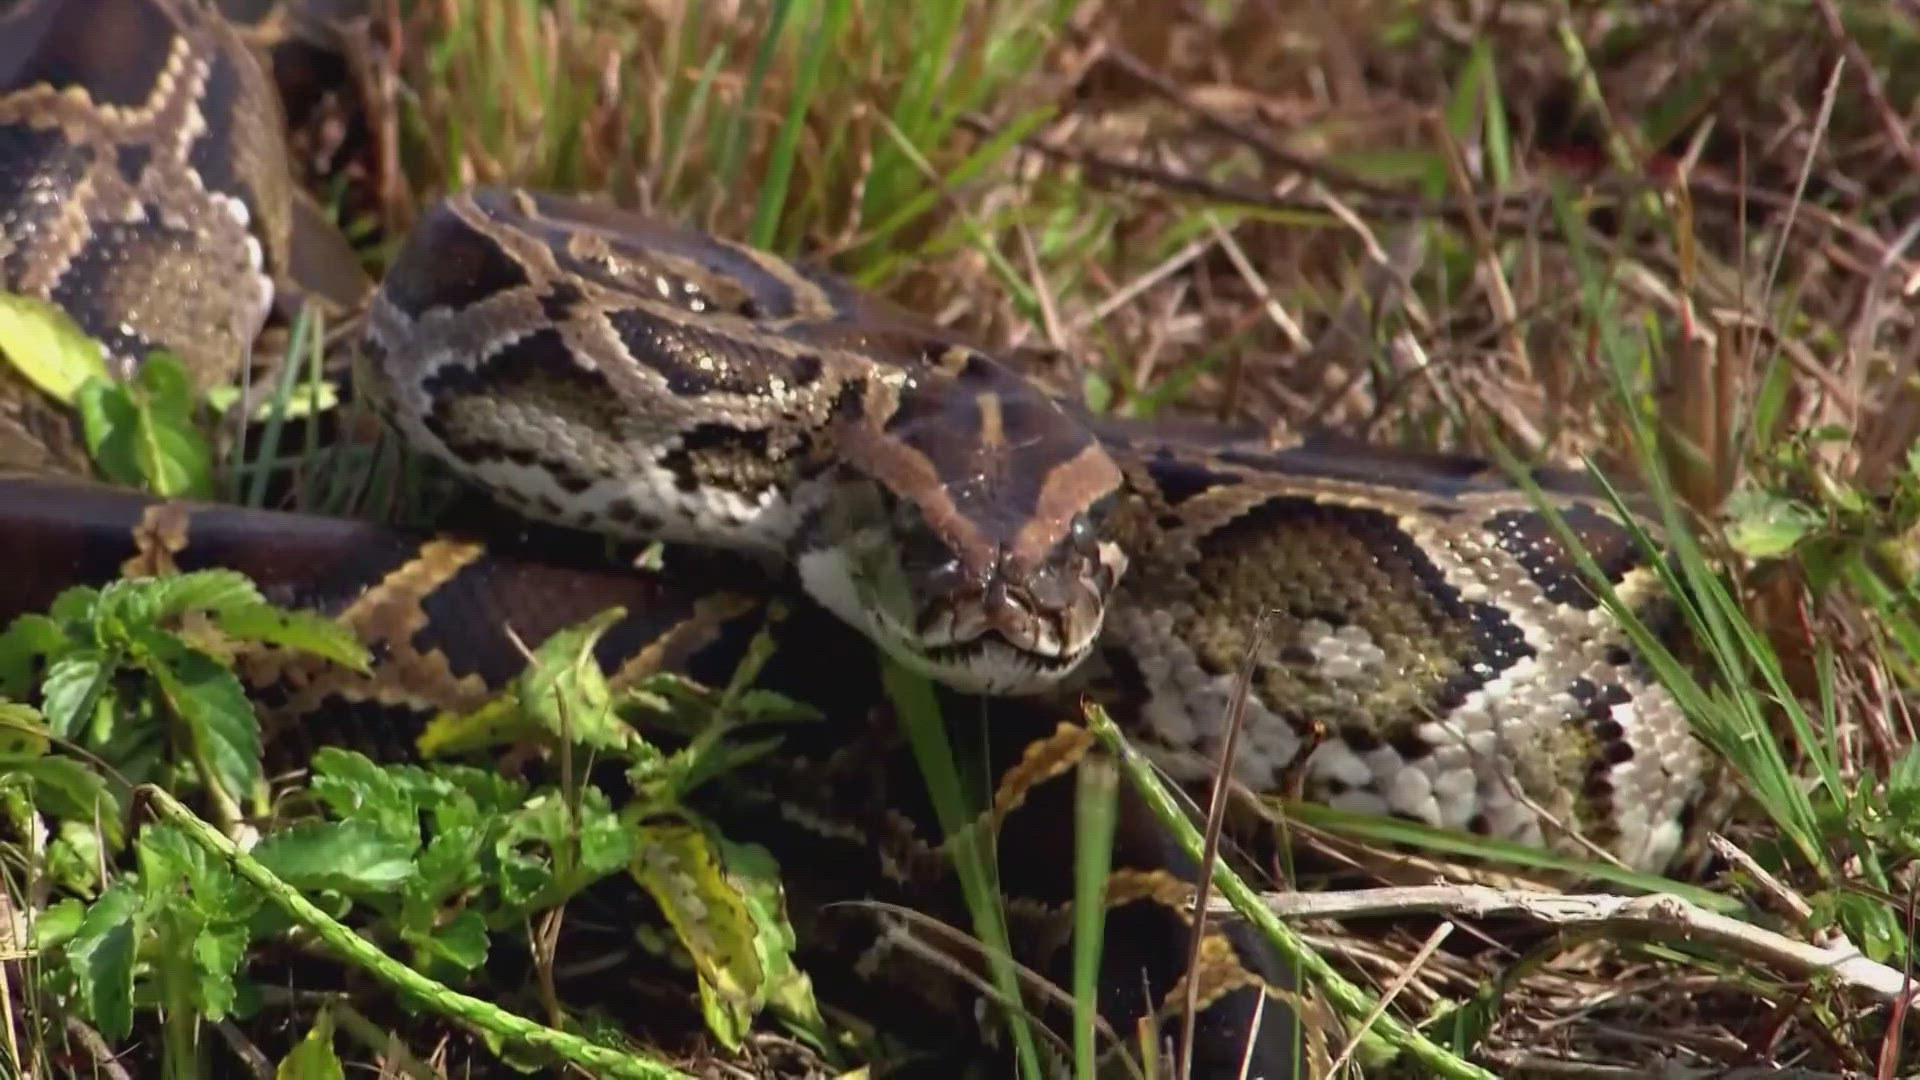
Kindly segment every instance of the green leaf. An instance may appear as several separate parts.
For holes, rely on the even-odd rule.
[[[211,568],[154,578],[126,579],[124,585],[147,596],[148,619],[155,620],[172,617],[191,611],[206,611],[216,615],[264,604],[264,599],[255,584],[243,574],[229,569]]]
[[[84,924],[88,911],[87,905],[76,899],[68,898],[52,904],[34,920],[30,936],[30,945],[37,951],[51,951],[64,945],[74,937]]]
[[[775,860],[765,848],[758,845],[738,844],[719,838],[718,845],[729,878],[747,904],[755,922],[755,950],[766,974],[765,999],[789,1022],[812,1034],[820,1047],[827,1046],[828,1027],[815,998],[809,976],[792,959],[798,940],[785,911],[783,887]]]
[[[36,757],[46,752],[50,743],[45,721],[38,710],[27,704],[0,699],[0,756],[10,756],[18,758]],[[0,779],[7,774],[0,770]]]
[[[0,782],[23,782],[29,785],[34,803],[40,811],[57,818],[90,823],[97,819],[108,829],[111,843],[117,847],[119,843],[119,824],[123,806],[114,797],[104,778],[83,762],[71,758],[36,754],[0,753]]]
[[[410,939],[437,958],[447,961],[464,971],[472,972],[485,962],[489,945],[485,919],[476,911],[468,909],[459,912],[426,935],[409,935]]]
[[[74,652],[62,657],[49,667],[42,686],[43,713],[51,734],[57,738],[72,739],[92,718],[93,711],[105,690],[112,671],[98,652],[87,650]]]
[[[215,619],[223,632],[237,640],[267,643],[316,655],[363,673],[369,669],[371,661],[368,651],[349,628],[331,618],[308,611],[286,610],[264,603],[239,605],[217,613]]]
[[[55,598],[49,608],[48,614],[56,622],[63,625],[71,625],[89,623],[94,619],[101,591],[93,586],[79,585],[62,590]]]
[[[1727,512],[1731,519],[1727,532],[1728,541],[1735,550],[1748,558],[1761,559],[1783,556],[1825,523],[1819,512],[1798,502],[1755,490],[1742,490],[1727,499]]]
[[[151,353],[138,372],[137,381],[143,395],[135,454],[151,490],[160,495],[209,497],[214,495],[211,448],[194,425],[193,387],[185,369],[178,359],[166,353]]]
[[[160,635],[151,635],[144,640],[149,646],[165,643],[145,666],[159,686],[170,708],[185,723],[196,748],[214,774],[206,782],[216,783],[237,801],[246,797],[261,779],[259,728],[257,718],[236,676],[211,658]]]
[[[482,883],[485,866],[481,857],[492,838],[486,831],[471,824],[437,830],[414,863],[415,877],[407,883],[407,901],[421,909],[429,909],[457,894],[474,888]]]
[[[146,968],[150,985],[141,987],[141,1002],[155,1002],[164,1010],[182,1011],[199,1019],[218,1020],[233,1012],[238,993],[234,978],[250,940],[250,920],[263,902],[259,892],[241,881],[223,860],[190,839],[181,827],[164,821],[142,830],[137,846],[138,874],[133,878],[145,899],[145,939],[139,943],[139,954],[150,962]]]
[[[357,818],[377,823],[383,835],[419,843],[418,801],[414,793],[426,779],[418,770],[406,765],[380,765],[362,753],[338,747],[323,747],[316,751],[311,763],[313,774],[309,790],[336,816]]]
[[[102,345],[87,336],[62,308],[37,298],[0,293],[0,352],[27,380],[62,404],[71,406],[81,385],[91,378],[108,378]]]
[[[313,1027],[276,1067],[275,1080],[344,1080],[343,1064],[333,1049],[333,1023],[330,1009],[322,1007],[316,1016]]]
[[[124,1037],[131,1029],[135,945],[141,924],[140,899],[132,884],[123,880],[109,887],[88,909],[65,951],[79,994],[81,1011],[109,1040]]]
[[[1868,958],[1884,963],[1903,951],[1904,941],[1897,912],[1880,899],[1859,893],[1841,892],[1831,896],[1840,925],[1845,928],[1848,936]]]
[[[551,735],[565,735],[576,743],[612,749],[625,746],[634,739],[632,730],[612,716],[612,695],[593,649],[598,640],[626,611],[613,607],[579,624],[556,632],[533,651],[535,660],[517,680],[517,697],[529,716]]]
[[[52,658],[72,647],[65,630],[53,618],[35,613],[17,616],[0,635],[0,694],[22,699],[31,691],[35,675],[35,661],[41,658]]]
[[[742,1043],[765,993],[765,975],[756,944],[757,927],[746,900],[724,873],[719,857],[702,829],[687,823],[655,822],[640,827],[637,854],[630,868],[634,878],[653,896],[690,956],[698,973],[703,1012],[710,1030],[723,1045],[736,1050]]]
[[[268,398],[258,402],[250,419],[259,422],[269,421],[277,415],[289,421],[335,410],[340,404],[339,388],[333,381],[325,381],[317,384],[301,383],[288,388],[284,402],[280,403]],[[214,411],[224,414],[241,400],[241,388],[230,385],[221,385],[208,388],[204,398]]]
[[[126,387],[103,375],[86,379],[77,389],[74,400],[90,456],[103,475],[112,481],[132,486],[145,486],[135,449],[136,430],[141,420],[133,397]]]
[[[194,425],[192,385],[178,359],[160,351],[148,355],[132,386],[92,377],[79,386],[76,402],[89,449],[100,469],[113,480],[137,485],[162,496],[212,497],[212,450]]]
[[[231,1015],[236,1001],[235,974],[245,956],[250,939],[246,922],[215,922],[210,920],[194,937],[190,945],[193,964],[192,997],[204,1019],[217,1021]]]
[[[593,650],[597,640],[626,613],[616,607],[551,635],[533,650],[533,660],[504,695],[467,714],[443,713],[432,720],[417,742],[423,757],[457,753],[532,737],[547,741],[562,738],[579,745],[618,750],[644,746],[644,740],[614,712],[612,693]]]
[[[1920,812],[1920,743],[1907,748],[1889,769],[1885,781],[1886,801],[1890,812],[1896,816],[1903,831],[1913,831],[1920,822],[1915,820],[1916,812]]]
[[[254,857],[288,884],[301,889],[328,889],[351,895],[388,893],[414,876],[414,845],[388,835],[374,822],[356,819],[336,822],[302,822],[267,836],[254,848]]]
[[[79,820],[65,820],[60,822],[47,851],[47,876],[57,884],[79,895],[91,895],[99,888],[101,871],[106,862],[100,835],[91,822]],[[117,846],[121,829],[119,815],[102,816],[101,825],[109,829]]]

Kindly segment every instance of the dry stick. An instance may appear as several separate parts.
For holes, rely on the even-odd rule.
[[[1360,1023],[1331,1063],[1328,1075],[1337,1075],[1350,1059],[1360,1044],[1362,1035],[1398,996],[1405,987],[1424,966],[1438,948],[1451,934],[1454,928],[1451,923],[1442,923],[1434,928],[1417,952],[1384,990],[1374,1008]]]
[[[1219,836],[1223,828],[1225,811],[1239,736],[1244,723],[1245,709],[1256,664],[1264,645],[1270,622],[1268,614],[1264,612],[1255,619],[1252,637],[1237,675],[1229,712],[1226,736],[1211,788],[1194,904],[1195,912],[1186,967],[1186,990],[1178,1080],[1190,1080],[1199,983],[1195,977],[1204,936],[1209,886],[1217,861]]]
[[[1907,122],[1891,104],[1886,96],[1881,79],[1869,57],[1845,26],[1841,14],[1833,0],[1814,0],[1828,30],[1840,45],[1850,62],[1858,69],[1865,92],[1877,115],[1889,140],[1904,158],[1911,171],[1920,173],[1920,154],[1907,133]]]
[[[1474,885],[1436,885],[1320,893],[1279,893],[1265,896],[1266,909],[1276,916],[1317,919],[1431,912],[1466,918],[1518,915],[1555,927],[1645,927],[1672,931],[1689,940],[1724,945],[1749,958],[1771,962],[1801,978],[1826,974],[1846,986],[1894,1003],[1912,995],[1904,973],[1864,957],[1854,947],[1828,948],[1813,945],[1706,910],[1669,893],[1633,897],[1605,894],[1569,895],[1510,890]],[[1214,911],[1232,910],[1215,900]]]
[[[405,1077],[415,1080],[445,1080],[440,1074],[422,1062],[390,1031],[376,1023],[355,1008],[349,994],[336,991],[305,991],[273,985],[259,986],[261,1001],[271,1004],[295,1005],[308,1004],[329,1010],[335,1024],[336,1033],[356,1041],[368,1051],[378,1056],[380,1076]]]
[[[1282,961],[1311,978],[1340,1013],[1355,1018],[1369,1014],[1375,1003],[1300,940],[1299,936],[1266,907],[1263,898],[1225,864],[1214,863],[1211,874],[1201,878],[1216,885],[1233,910],[1252,924],[1279,953]],[[1151,763],[1126,741],[1110,717],[1097,707],[1091,707],[1087,717],[1090,730],[1117,759],[1136,790],[1179,845],[1193,855],[1205,844],[1184,810],[1158,781]],[[1496,1075],[1457,1056],[1390,1014],[1382,1013],[1371,1024],[1382,1040],[1405,1051],[1433,1076],[1463,1080],[1496,1080]],[[1205,908],[1196,904],[1196,922]]]
[[[1283,148],[1262,131],[1197,102],[1178,84],[1123,48],[1108,41],[1102,41],[1105,50],[1101,60],[1116,67],[1177,107],[1191,114],[1207,125],[1246,145],[1268,164],[1289,169],[1330,186],[1381,197],[1392,197],[1395,193],[1390,189],[1357,175]]]
[[[70,1037],[74,1038],[88,1054],[95,1068],[109,1080],[132,1080],[131,1075],[120,1063],[112,1050],[98,1032],[77,1017],[70,1015],[64,1018],[64,1025]]]
[[[1506,347],[1526,371],[1538,377],[1540,373],[1527,347],[1518,314],[1518,308],[1502,268],[1492,232],[1481,215],[1473,206],[1471,197],[1476,188],[1458,144],[1439,114],[1429,114],[1430,133],[1442,150],[1449,177],[1462,200],[1463,215],[1470,239],[1482,263],[1489,303],[1498,325],[1505,328]]]
[[[451,989],[390,958],[350,928],[340,924],[158,786],[143,785],[135,789],[136,798],[149,802],[162,818],[180,828],[190,840],[215,853],[302,926],[313,932],[321,941],[395,991],[410,996],[479,1031],[552,1054],[595,1075],[642,1080],[692,1080],[682,1072],[547,1027]]]

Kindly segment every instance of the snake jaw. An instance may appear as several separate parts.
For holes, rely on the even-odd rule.
[[[822,606],[858,628],[901,664],[962,691],[996,695],[1041,693],[1059,684],[1088,657],[1103,627],[1108,600],[1128,561],[1117,544],[1097,539],[1097,530],[1086,524],[1064,529],[1065,536],[1038,559],[1001,547],[953,546],[918,516],[912,504],[894,502],[874,485],[847,483],[795,558],[802,586]]]
[[[913,649],[927,673],[962,689],[983,693],[1015,694],[1044,692],[1072,673],[1090,653],[1103,625],[1107,600],[1125,565],[1125,557],[1114,544],[1067,544],[1038,569],[1023,568],[1005,558],[983,579],[934,579],[921,583]]]

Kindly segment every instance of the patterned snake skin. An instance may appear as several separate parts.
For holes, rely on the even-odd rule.
[[[336,673],[287,695],[283,672],[257,677],[279,730],[297,730],[345,702],[420,712],[467,707],[518,669],[497,628],[506,619],[529,640],[617,601],[633,612],[601,658],[608,667],[722,672],[735,631],[773,592],[800,602],[770,679],[849,718],[884,712],[874,679],[845,662],[865,642],[968,696],[949,715],[994,715],[993,756],[1009,773],[1090,695],[1175,779],[1203,783],[1217,770],[1232,688],[1264,619],[1234,775],[1253,795],[1284,793],[1573,852],[1599,848],[1635,868],[1666,866],[1705,787],[1706,756],[1529,494],[1476,463],[1317,439],[1289,449],[1261,446],[1233,431],[1094,418],[1043,393],[1000,357],[807,266],[575,197],[494,187],[453,194],[425,214],[373,296],[355,386],[409,443],[527,517],[634,541],[656,537],[747,554],[774,584],[739,591],[563,559],[495,537],[433,537],[308,517],[162,504],[56,480],[8,480],[0,495],[0,533],[54,554],[0,599],[0,616],[35,608],[60,581],[112,573],[134,556],[150,514],[174,515],[182,564],[229,564],[349,622],[383,657],[362,683]],[[233,377],[274,301],[315,292],[297,273],[301,206],[286,176],[279,104],[251,46],[212,9],[190,0],[23,0],[0,15],[0,287],[61,304],[125,375],[157,346],[179,353],[202,386]],[[1174,901],[1192,875],[1129,801],[1109,923],[1115,1030],[1179,1000],[1190,922]],[[911,773],[846,748],[794,755],[764,790],[777,809],[739,820],[809,819],[812,844],[838,835],[868,857],[892,844],[926,847],[915,826],[876,842],[915,795]],[[1292,1074],[1289,979],[1236,925],[1212,931],[1198,1075],[1234,1075],[1250,1036],[1267,1077]],[[1059,789],[1072,764],[1034,782],[1001,856],[1007,894],[1049,911],[1063,899]],[[1556,478],[1547,493],[1626,603],[1652,616],[1661,608],[1653,573],[1608,503]],[[70,429],[45,397],[0,367],[0,464],[47,470],[74,460]],[[898,880],[904,854],[856,888],[933,910],[934,885]],[[1249,994],[1285,998],[1251,1036]],[[1059,971],[1057,939],[1023,957]],[[823,661],[850,673],[819,684]]]

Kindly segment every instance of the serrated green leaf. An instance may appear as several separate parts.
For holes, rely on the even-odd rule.
[[[37,709],[21,702],[0,700],[0,756],[19,758],[36,757],[46,752],[50,744],[45,720]],[[6,775],[4,768],[0,768],[0,779]]]
[[[412,778],[412,768],[404,765],[381,765],[360,752],[337,747],[323,747],[316,751],[311,762],[313,774],[308,788],[337,818],[355,817],[378,824],[383,835],[417,844],[419,840],[419,805],[414,793],[418,785]]]
[[[1727,499],[1727,513],[1730,519],[1726,535],[1730,545],[1743,556],[1755,559],[1774,558],[1785,554],[1824,524],[1824,520],[1818,512],[1800,503],[1755,490],[1742,490]]]
[[[191,995],[201,1016],[210,1021],[225,1019],[233,1012],[236,999],[234,976],[245,956],[250,939],[246,922],[209,921],[194,937],[191,943],[194,981]]]
[[[626,613],[614,607],[576,625],[555,632],[533,650],[533,659],[507,693],[466,714],[443,713],[432,719],[416,744],[424,757],[464,752],[523,739],[547,741],[564,738],[578,745],[617,750],[644,744],[635,731],[614,713],[612,692],[593,652],[596,641]]]
[[[57,623],[68,626],[92,622],[101,591],[93,586],[78,585],[66,588],[57,595],[48,610],[48,615]]]
[[[574,741],[588,745],[613,748],[625,745],[631,739],[631,730],[612,720],[612,696],[593,649],[599,638],[625,614],[624,609],[614,608],[600,613],[579,624],[554,632],[533,651],[535,660],[517,680],[518,697],[522,705],[544,730],[555,735],[566,734]]]
[[[222,568],[209,568],[155,578],[125,579],[125,585],[146,595],[148,618],[157,620],[176,616],[189,611],[204,611],[217,615],[230,611],[264,604],[264,598],[255,584],[242,573]]]
[[[51,905],[34,919],[29,937],[32,948],[41,952],[49,952],[60,947],[70,940],[82,927],[88,911],[87,905],[77,899],[67,898]]]
[[[496,770],[461,765],[435,764],[429,771],[436,783],[449,785],[472,803],[471,809],[459,803],[443,801],[429,808],[439,826],[446,827],[501,817],[516,810],[524,804],[528,790],[527,782]],[[443,808],[450,812],[446,816],[440,816]]]
[[[165,353],[149,353],[133,386],[93,377],[81,384],[74,398],[90,452],[101,471],[113,479],[165,496],[210,497],[213,493],[211,448],[193,423],[192,387],[179,360]]]
[[[150,411],[142,411],[135,451],[135,457],[148,490],[163,497],[211,498],[215,493],[213,481],[213,454],[203,437],[190,427],[174,425]]]
[[[140,416],[133,397],[126,387],[104,376],[86,379],[78,388],[73,403],[81,421],[83,434],[90,456],[101,473],[110,480],[130,486],[143,487],[143,478],[135,448]]]
[[[415,846],[384,833],[377,824],[358,819],[334,822],[302,822],[267,836],[254,848],[254,857],[288,884],[300,889],[325,889],[353,895],[392,893],[414,876]]]
[[[194,423],[194,397],[191,381],[181,361],[165,351],[150,353],[138,371],[136,402],[139,415],[135,455],[150,490],[162,495],[210,497],[213,493],[211,448]]]
[[[330,1008],[322,1007],[316,1015],[313,1027],[276,1066],[275,1080],[344,1080],[343,1064],[333,1049],[333,1022]]]
[[[413,940],[432,955],[468,972],[475,970],[485,962],[489,946],[485,920],[478,911],[467,909],[459,912],[426,935],[414,936]]]
[[[132,884],[122,881],[111,886],[91,905],[64,950],[79,993],[81,1013],[109,1039],[123,1038],[131,1031],[135,946],[140,928],[140,898]]]
[[[58,885],[80,895],[92,895],[101,884],[100,877],[106,858],[102,848],[100,835],[91,822],[79,820],[65,820],[60,822],[47,851],[47,876]],[[101,824],[112,831],[116,847],[121,828],[119,815],[101,817]]]
[[[23,700],[32,690],[37,660],[56,657],[72,646],[63,627],[51,617],[34,613],[17,616],[0,635],[0,694]]]
[[[812,1034],[819,1045],[825,1046],[829,1029],[816,1001],[810,977],[794,963],[793,956],[798,938],[788,919],[778,867],[772,855],[760,845],[739,844],[720,838],[717,843],[727,874],[748,906],[754,918],[756,951],[766,975],[765,1001],[791,1023]]]
[[[157,635],[148,639],[148,644],[168,643],[172,648],[156,649],[154,658],[146,666],[174,713],[184,722],[195,746],[213,773],[206,781],[218,783],[235,801],[244,799],[261,779],[260,738],[257,718],[235,674],[204,654],[187,648],[170,639]]]
[[[736,886],[727,878],[718,855],[703,830],[689,824],[660,822],[643,825],[638,831],[636,855],[630,869],[636,880],[653,896],[691,957],[699,977],[703,1014],[710,1030],[725,1047],[739,1048],[764,997],[765,975],[756,946],[757,929],[750,908]]]
[[[42,685],[42,712],[51,734],[56,738],[71,739],[90,721],[96,704],[106,689],[112,671],[97,652],[85,650],[70,653],[57,660],[49,667]]]
[[[60,819],[89,823],[97,819],[109,830],[111,844],[118,846],[122,805],[114,797],[104,778],[83,762],[72,758],[34,754],[0,753],[0,779],[29,784],[33,800],[40,811]]]
[[[178,357],[165,350],[150,351],[133,380],[147,396],[150,406],[156,411],[171,417],[183,417],[191,413],[194,404],[192,384],[184,365]]]
[[[224,633],[237,640],[266,643],[315,655],[362,673],[369,670],[371,658],[365,647],[349,628],[334,620],[312,612],[282,609],[265,603],[233,606],[215,614],[215,621]]]
[[[485,846],[492,838],[487,831],[475,826],[463,825],[436,831],[414,863],[414,876],[406,885],[407,899],[418,909],[429,910],[459,893],[467,891],[481,884],[485,865],[482,859]]]
[[[633,833],[610,805],[604,790],[587,786],[572,802],[555,792],[539,796],[509,818],[496,848],[502,859],[526,859],[525,850],[535,845],[547,852],[550,871],[538,892],[516,896],[516,906],[551,906],[627,864],[633,853]]]
[[[100,344],[87,336],[63,309],[44,300],[0,292],[0,354],[37,387],[64,405],[72,405],[79,387],[89,378],[108,378],[108,371]]]

